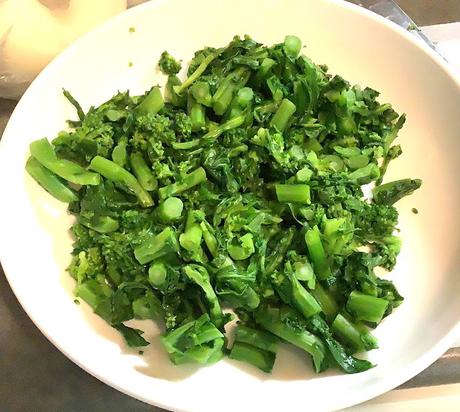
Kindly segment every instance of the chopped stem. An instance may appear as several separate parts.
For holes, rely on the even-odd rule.
[[[151,170],[145,161],[143,155],[138,152],[133,152],[130,156],[130,162],[132,169],[140,184],[144,189],[148,191],[152,191],[156,189],[158,185],[158,183]]]
[[[119,142],[115,147],[112,152],[112,159],[115,163],[121,167],[125,167],[127,163],[128,158],[127,151],[127,143],[126,139],[123,139],[119,141]]]
[[[163,285],[166,280],[167,276],[167,269],[164,263],[162,262],[154,262],[150,267],[148,273],[148,279],[151,285],[156,288],[160,289]]]
[[[170,197],[165,200],[155,209],[154,214],[162,223],[170,223],[175,221],[181,217],[183,209],[183,203],[180,198],[174,197]]]
[[[159,195],[160,199],[165,199],[183,192],[203,182],[207,179],[205,170],[201,166],[192,172],[184,176],[181,181],[166,186],[159,189]]]
[[[237,101],[241,108],[245,108],[253,99],[254,98],[254,94],[253,90],[249,87],[243,87],[238,91],[237,96]]]
[[[242,114],[236,117],[235,117],[220,125],[216,128],[210,131],[201,137],[201,141],[205,144],[209,144],[214,142],[220,135],[226,131],[236,128],[240,126],[244,123],[247,114]]]
[[[375,323],[379,323],[384,316],[389,303],[387,300],[373,296],[364,294],[355,290],[351,292],[346,305],[347,310],[357,319]]]
[[[148,207],[153,205],[153,201],[149,193],[142,187],[134,176],[126,170],[115,163],[114,162],[100,156],[95,156],[91,162],[89,168],[96,171],[109,180],[123,185],[137,196],[137,197],[142,207]]]
[[[170,227],[168,227],[152,238],[145,241],[134,249],[134,254],[139,263],[145,264],[151,261],[172,253],[176,253],[179,249],[179,245],[177,239],[175,231]]]
[[[198,131],[203,129],[206,125],[205,107],[201,104],[197,102],[190,98],[191,101],[189,105],[189,115],[191,120],[192,126],[192,131]]]
[[[276,184],[275,187],[277,197],[279,202],[289,202],[296,203],[311,204],[310,193],[310,189],[309,185],[303,184]]]
[[[320,372],[324,368],[325,350],[323,342],[315,335],[306,330],[290,327],[286,323],[282,322],[279,315],[280,311],[279,309],[273,309],[269,308],[256,313],[256,321],[265,329],[284,340],[296,346],[309,353],[313,359],[316,372]]]
[[[200,139],[193,139],[188,141],[182,142],[174,142],[172,143],[172,147],[177,150],[186,150],[193,149],[199,146],[200,144]]]
[[[316,276],[320,279],[324,280],[331,277],[331,271],[324,248],[322,244],[319,230],[316,225],[314,228],[307,231],[305,237],[306,244],[313,264]]]
[[[220,93],[218,98],[216,97],[214,98],[214,102],[213,106],[214,112],[218,115],[223,115],[229,106],[233,98],[233,94],[236,87],[232,84],[228,84],[226,88]]]
[[[174,86],[174,90],[177,94],[181,94],[182,91],[186,89],[200,77],[204,72],[209,64],[217,57],[219,53],[213,53],[205,57],[198,67],[180,86]]]
[[[143,113],[148,113],[155,114],[159,112],[163,108],[164,104],[163,98],[159,87],[153,87],[142,101],[137,108],[137,110]]]
[[[110,233],[118,230],[119,226],[118,221],[109,216],[95,216],[90,219],[86,219],[80,216],[79,220],[78,218],[79,223],[97,232],[102,233]]]
[[[287,55],[294,58],[297,57],[301,49],[302,45],[301,40],[296,36],[291,35],[287,35],[284,40],[284,44],[283,46],[285,51]]]
[[[290,246],[292,242],[294,235],[294,231],[292,227],[287,230],[285,238],[284,236],[277,246],[276,254],[274,254],[271,258],[267,260],[265,270],[267,276],[274,272],[283,261],[286,253]]]
[[[376,339],[370,334],[368,330],[362,330],[344,316],[338,313],[332,324],[332,330],[335,335],[349,346],[355,352],[360,352],[377,348],[376,347]]]
[[[291,275],[290,278],[292,294],[292,304],[303,316],[307,318],[321,312],[321,307],[315,299],[301,284],[295,277],[296,276]]]
[[[199,103],[205,106],[210,107],[212,106],[212,96],[210,92],[210,88],[208,83],[204,82],[196,82],[191,88],[191,92],[195,100]]]
[[[278,109],[273,117],[271,121],[271,126],[278,130],[279,132],[283,132],[287,125],[290,119],[295,112],[296,111],[296,107],[294,103],[287,99],[283,99]]]
[[[179,87],[182,83],[177,75],[169,75],[165,88],[165,99],[175,106],[177,107],[181,107],[185,106],[186,102],[186,95],[180,95],[175,92],[174,87]]]
[[[276,356],[274,353],[266,351],[248,344],[240,342],[235,342],[229,354],[229,358],[244,362],[251,364],[256,367],[269,374],[272,371]]]
[[[249,78],[249,70],[244,67],[239,67],[231,73],[226,76],[221,83],[215,93],[213,97],[213,106],[214,112],[218,115],[223,115],[229,106],[232,101],[234,92],[240,88],[243,87]]]
[[[202,230],[199,222],[196,221],[195,216],[195,211],[192,210],[188,212],[188,214],[184,233],[180,234],[179,241],[180,245],[185,249],[191,252],[196,251],[200,247],[202,238]]]
[[[355,170],[347,176],[350,181],[354,181],[361,185],[369,183],[379,178],[380,174],[380,170],[377,164],[373,163],[369,163],[369,164],[361,168]]]
[[[32,178],[49,193],[58,200],[68,203],[78,200],[78,198],[74,192],[68,187],[54,174],[43,166],[33,157],[30,156],[26,164],[26,170]]]
[[[209,251],[213,257],[217,257],[218,253],[218,243],[216,237],[214,236],[213,229],[209,223],[205,220],[203,220],[200,224],[200,225],[205,243]]]
[[[46,138],[45,138],[34,141],[30,145],[30,152],[33,158],[34,158],[46,168],[57,175],[66,180],[75,184],[82,185],[98,185],[100,182],[100,176],[96,173],[89,172],[78,164],[65,159],[58,159],[52,146]]]
[[[317,282],[315,288],[311,292],[311,293],[320,305],[322,310],[328,319],[333,318],[337,314],[338,310],[338,306],[333,296],[329,292],[325,290],[319,282]]]
[[[236,330],[235,337],[235,341],[241,342],[270,352],[277,353],[278,339],[273,335],[264,331],[251,328],[243,325],[239,325]]]

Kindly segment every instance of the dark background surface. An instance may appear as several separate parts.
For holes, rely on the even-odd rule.
[[[449,22],[460,21],[460,0],[395,0],[400,6],[417,24],[421,26],[445,23]]]
[[[97,380],[74,364],[63,355],[41,334],[22,309],[11,290],[0,265],[0,412],[57,412],[104,411],[157,412],[162,410],[147,405],[122,394]],[[420,25],[437,24],[460,20],[460,0],[397,0],[402,8]],[[460,369],[457,362],[460,358],[460,350],[452,350],[425,372],[403,386],[405,387],[422,386],[460,381]],[[0,99],[0,136],[16,103]]]

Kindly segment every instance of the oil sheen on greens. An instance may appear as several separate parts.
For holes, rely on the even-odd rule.
[[[404,300],[390,281],[376,276],[375,267],[393,269],[402,243],[395,233],[399,215],[393,204],[419,187],[420,180],[407,179],[381,184],[389,162],[401,154],[401,147],[393,142],[405,121],[386,103],[379,103],[377,91],[353,85],[302,55],[300,39],[288,35],[282,43],[267,47],[249,38],[235,37],[227,46],[217,49],[208,47],[196,52],[183,76],[178,76],[182,64],[165,51],[158,64],[166,79],[163,88],[156,86],[140,97],[121,92],[99,107],[91,107],[86,113],[67,90],[63,93],[76,108],[79,120],[69,122],[71,129],[60,132],[51,143],[45,138],[32,143],[26,169],[52,196],[69,204],[68,211],[77,218],[71,229],[75,241],[69,273],[76,281],[75,294],[125,337],[127,344],[134,347],[149,345],[142,332],[124,323],[136,318],[160,323],[163,330],[161,339],[172,362],[210,364],[226,356],[271,372],[280,342],[301,348],[317,373],[334,366],[349,374],[364,371],[374,365],[352,355],[377,348],[377,342],[370,332]],[[233,344],[228,344],[224,326],[237,316],[239,320]],[[372,183],[372,196],[364,197],[362,186]]]

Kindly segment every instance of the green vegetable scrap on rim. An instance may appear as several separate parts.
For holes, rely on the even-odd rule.
[[[188,67],[184,81],[178,75],[182,64],[167,52],[162,53],[158,66],[168,78],[163,91],[156,85],[140,97],[121,92],[99,107],[91,107],[86,113],[66,89],[63,94],[76,109],[79,118],[50,143],[44,138],[31,143],[26,171],[55,198],[68,204],[68,211],[77,218],[71,230],[75,240],[69,273],[76,281],[75,294],[122,334],[129,346],[142,347],[149,344],[140,331],[124,324],[132,318],[158,322],[163,326],[162,342],[173,363],[211,364],[226,356],[250,364],[268,373],[274,368],[278,343],[288,343],[305,351],[317,373],[334,366],[348,373],[363,372],[374,365],[352,355],[377,348],[377,341],[370,332],[404,300],[391,281],[376,276],[375,267],[393,270],[402,242],[396,234],[398,213],[393,204],[420,187],[420,179],[404,179],[381,184],[390,161],[402,154],[401,146],[392,144],[405,121],[388,103],[379,103],[377,91],[352,85],[300,53],[303,44],[296,36],[287,36],[284,42],[268,48],[247,36],[234,38],[227,46],[218,49],[207,47],[196,52]],[[235,317],[239,318],[233,345],[228,343],[224,326]],[[371,199],[364,196],[362,185],[373,184]]]

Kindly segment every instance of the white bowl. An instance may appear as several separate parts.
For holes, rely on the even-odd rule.
[[[364,401],[393,388],[420,372],[442,354],[460,333],[460,226],[459,222],[460,186],[457,179],[460,174],[460,84],[444,61],[432,51],[395,25],[369,12],[341,1],[311,0],[239,0],[225,1],[205,0],[183,1],[152,1],[126,12],[78,41],[50,64],[33,83],[14,111],[1,142],[0,175],[2,189],[0,250],[2,263],[13,290],[30,317],[45,335],[67,356],[90,373],[112,386],[143,401],[169,409],[189,411],[231,411],[328,410],[341,408]],[[371,354],[370,359],[378,364],[376,368],[357,375],[332,374],[313,375],[307,356],[294,350],[283,349],[272,375],[265,375],[238,363],[226,360],[207,368],[175,367],[170,364],[155,335],[159,332],[152,327],[146,334],[154,342],[142,357],[125,347],[120,336],[84,304],[76,306],[72,298],[73,281],[65,272],[71,249],[71,239],[67,230],[71,222],[64,204],[54,200],[36,185],[23,171],[29,142],[44,136],[52,138],[75,114],[60,92],[62,87],[70,90],[85,108],[108,99],[118,90],[130,89],[134,93],[142,92],[156,82],[164,81],[155,68],[160,53],[166,49],[186,61],[194,51],[206,45],[219,46],[228,43],[234,34],[246,34],[266,44],[281,42],[286,34],[297,34],[307,47],[305,51],[315,62],[328,64],[331,71],[359,84],[372,87],[382,92],[381,100],[392,102],[398,111],[407,113],[408,120],[399,138],[405,154],[391,165],[389,177],[420,177],[425,182],[418,193],[398,203],[404,245],[396,270],[391,275],[407,300],[376,331],[381,348]],[[411,214],[411,207],[419,209],[420,215]]]

